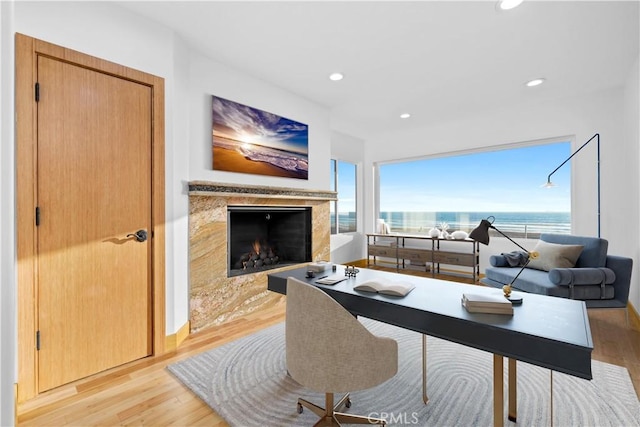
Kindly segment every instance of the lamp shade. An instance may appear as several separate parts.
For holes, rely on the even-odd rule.
[[[469,233],[469,238],[485,245],[489,245],[489,230],[490,228],[494,230],[501,235],[506,238],[525,252],[529,253],[525,248],[516,242],[493,225],[494,220],[495,222],[495,217],[491,216],[490,215],[487,219],[483,219],[477,227]]]
[[[523,247],[508,236],[492,225],[496,218],[490,215],[487,219],[483,219],[477,227],[471,231],[468,238],[488,246],[489,240],[489,229],[492,228],[498,233],[506,238],[521,249],[526,253],[526,261],[517,274],[509,284],[503,284],[503,291],[506,298],[513,303],[516,304],[522,303],[522,297],[511,297],[511,290],[513,284],[527,266],[530,260],[538,257],[538,252],[529,252]]]
[[[469,235],[469,238],[485,245],[488,245],[490,239],[489,236],[489,230],[492,226],[491,222],[486,219],[482,219],[479,225],[474,229],[473,229]]]

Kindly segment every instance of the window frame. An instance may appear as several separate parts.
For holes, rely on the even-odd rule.
[[[567,143],[569,150],[569,155],[573,151],[575,144],[575,136],[571,135],[550,138],[534,140],[523,142],[501,144],[470,149],[445,152],[423,156],[380,161],[374,163],[374,213],[373,223],[375,224],[377,219],[382,217],[381,204],[382,200],[381,190],[382,186],[381,177],[381,167],[390,164],[399,164],[424,160],[428,160],[494,152],[508,150],[513,150],[544,145],[558,144]],[[569,229],[565,232],[570,234],[574,226],[573,222],[574,200],[574,170],[570,163],[564,166],[570,169],[568,173],[569,179],[568,187],[569,191]],[[508,231],[500,230],[510,237],[539,238],[540,232],[526,232]],[[546,177],[546,173],[545,176],[541,176],[541,183]],[[392,230],[392,232],[403,232],[400,230]],[[562,162],[563,159],[559,159],[558,163]],[[430,230],[427,228],[424,234]],[[549,231],[552,232],[562,232],[560,231]],[[552,172],[552,168],[547,172]]]
[[[332,212],[330,208],[330,234],[334,235],[352,233],[356,233],[360,222],[358,219],[359,214],[358,205],[358,163],[353,162],[336,158],[331,158],[330,160],[331,178],[331,190],[337,192],[336,200],[331,200],[330,205],[333,210]],[[339,210],[340,204],[340,175],[339,171],[341,163],[349,165],[353,167],[353,196],[354,202],[353,206],[354,222],[353,227],[343,231],[340,227],[340,214]]]

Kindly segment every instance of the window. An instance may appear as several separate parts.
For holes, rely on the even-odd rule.
[[[331,202],[330,214],[331,220],[331,234],[350,232],[355,232],[357,228],[356,211],[356,165],[348,162],[331,159],[331,190],[338,193],[336,201]]]
[[[423,234],[433,227],[446,223],[450,232],[457,230],[470,231],[478,225],[480,220],[491,215],[495,217],[494,225],[506,234],[515,237],[537,238],[541,232],[571,233],[571,222],[570,163],[566,164],[553,175],[554,188],[542,188],[549,174],[570,155],[571,143],[564,141],[513,148],[383,164],[379,165],[379,217],[385,220],[394,232]]]

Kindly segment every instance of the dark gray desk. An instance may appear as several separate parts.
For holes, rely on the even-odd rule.
[[[592,339],[585,303],[580,301],[525,293],[523,305],[515,306],[513,316],[490,314],[468,313],[460,303],[463,292],[496,294],[497,289],[361,268],[357,276],[331,286],[317,285],[353,314],[376,320],[486,351],[494,354],[494,423],[502,426],[502,356],[510,358],[509,392],[509,418],[515,420],[515,359],[586,379],[592,379],[591,366]],[[415,283],[416,288],[404,298],[354,291],[353,287],[358,283],[381,276]],[[286,295],[286,278],[292,277],[314,284],[315,279],[305,278],[306,268],[297,268],[268,275],[268,289]],[[337,274],[344,274],[344,266],[338,266]]]

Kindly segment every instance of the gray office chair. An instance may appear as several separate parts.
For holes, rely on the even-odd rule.
[[[398,351],[397,342],[390,338],[375,336],[350,313],[322,290],[293,278],[287,279],[286,326],[286,362],[288,371],[291,377],[300,384],[312,390],[325,393],[325,408],[301,398],[298,399],[298,412],[302,413],[304,406],[322,418],[314,426],[340,426],[340,422],[362,424],[375,424],[386,425],[385,420],[337,412],[343,405],[349,408],[351,404],[348,392],[370,388],[381,383],[396,375],[398,366]],[[337,402],[334,407],[334,393],[348,393]]]

